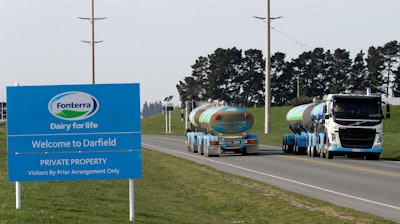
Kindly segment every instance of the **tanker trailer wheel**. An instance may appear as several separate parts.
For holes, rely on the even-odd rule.
[[[293,153],[294,149],[294,145],[288,145],[287,148],[287,152],[289,153]]]
[[[186,148],[188,152],[191,152],[192,151],[190,145],[189,139],[187,137],[186,144]]]
[[[203,139],[202,139],[198,141],[197,151],[200,155],[204,155],[204,143]]]
[[[296,144],[293,149],[293,151],[295,155],[299,154],[299,148],[297,144]]]
[[[320,158],[324,158],[325,156],[324,150],[323,146],[320,146],[320,151],[319,155],[320,153]]]
[[[288,148],[286,144],[285,143],[285,139],[283,136],[282,144],[282,148],[283,152],[287,153],[287,148]]]
[[[312,147],[308,145],[307,146],[306,152],[309,158],[310,156],[311,158],[311,149]]]
[[[210,157],[208,146],[207,143],[204,147],[204,156],[209,157]]]
[[[316,147],[312,146],[314,147],[311,147],[311,157],[316,157],[317,155]]]

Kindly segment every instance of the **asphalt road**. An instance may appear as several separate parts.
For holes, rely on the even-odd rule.
[[[195,153],[191,153],[186,151],[184,137],[172,136],[158,136],[142,135],[142,147],[159,151],[207,165],[222,171],[261,181],[288,190],[323,200],[345,207],[374,214],[400,223],[400,162],[383,160],[371,161],[360,159],[351,159],[344,157],[336,157],[332,160],[317,158],[310,158],[305,155],[284,154],[280,148],[260,146],[260,151],[258,155],[244,156],[237,154],[226,154],[219,157],[205,157]]]

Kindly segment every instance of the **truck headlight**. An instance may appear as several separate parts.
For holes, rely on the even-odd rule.
[[[338,143],[338,139],[339,141],[338,136],[336,132],[332,132],[331,135],[332,144],[333,143]]]
[[[383,134],[378,134],[376,138],[375,145],[382,145],[383,143]]]

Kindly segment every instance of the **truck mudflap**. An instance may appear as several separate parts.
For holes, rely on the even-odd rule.
[[[258,144],[256,145],[247,145],[246,148],[246,154],[257,154],[259,152],[259,148]]]
[[[211,156],[215,156],[219,157],[222,152],[221,147],[217,145],[206,145],[204,148],[204,156],[211,157]]]

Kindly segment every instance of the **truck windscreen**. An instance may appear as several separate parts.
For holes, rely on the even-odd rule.
[[[333,100],[333,114],[336,118],[355,119],[381,119],[382,117],[381,101],[380,98],[374,97],[369,98],[345,97],[338,97]]]

